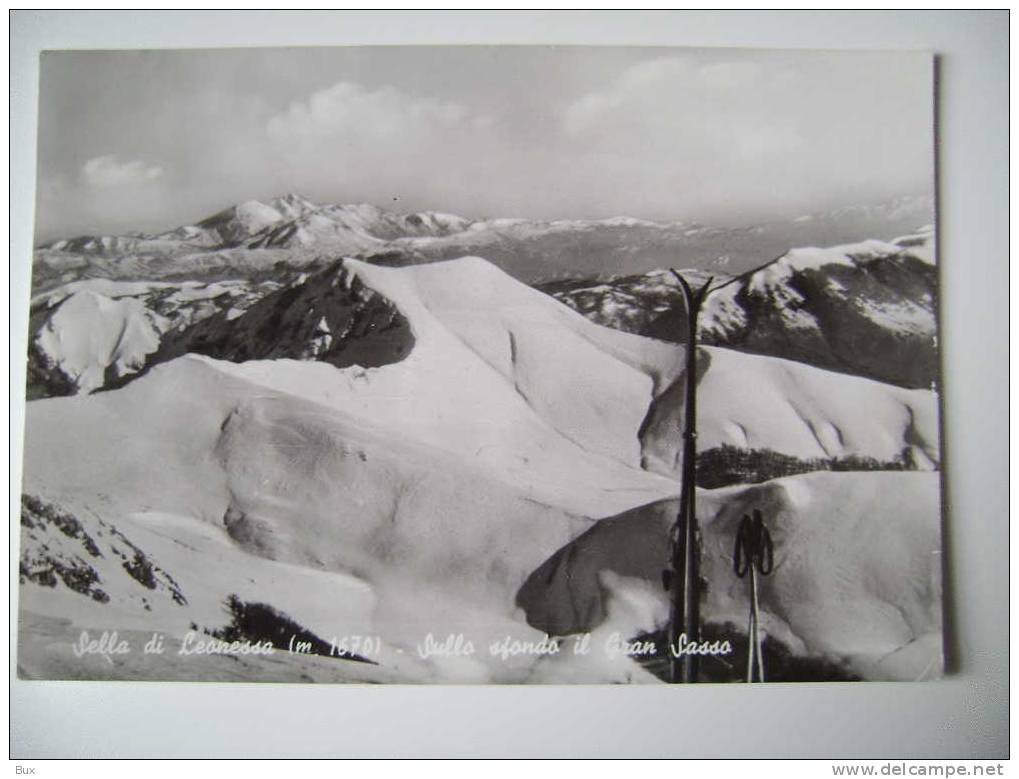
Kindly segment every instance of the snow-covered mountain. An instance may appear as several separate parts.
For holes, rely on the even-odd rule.
[[[328,262],[347,254],[379,264],[406,265],[481,255],[515,277],[528,282],[589,275],[605,276],[623,266],[638,272],[675,265],[738,273],[759,266],[797,246],[832,245],[865,236],[887,240],[933,220],[931,198],[913,197],[751,226],[706,226],[686,221],[654,222],[628,217],[588,220],[469,219],[461,216],[430,211],[406,214],[387,211],[371,204],[317,205],[294,193],[263,202],[247,201],[192,224],[158,233],[117,236],[85,236],[43,244],[35,253],[35,290],[92,276],[121,279],[192,278],[210,279],[251,277],[281,264],[295,269]]]
[[[300,218],[317,210],[316,206],[295,193],[272,200],[267,204],[254,200],[245,202],[224,210],[192,226],[180,228],[188,240],[192,236],[200,237],[202,244],[219,247],[233,247],[247,242],[257,235],[280,224]]]
[[[431,315],[443,317],[460,342],[512,380],[514,389],[554,425],[576,416],[576,424],[564,431],[572,440],[591,443],[608,422],[595,423],[572,393],[579,361],[588,359],[591,340],[645,374],[652,387],[637,387],[633,395],[597,401],[607,421],[638,410],[619,434],[619,439],[640,445],[639,457],[630,455],[628,461],[667,475],[679,473],[679,445],[675,434],[683,414],[683,349],[594,327],[563,307],[509,278],[483,259],[465,259],[386,272],[355,260],[344,260],[317,274],[305,275],[260,300],[237,317],[222,311],[165,338],[162,347],[148,356],[149,367],[191,352],[234,362],[278,358],[325,362],[339,368],[395,366],[414,352],[420,328],[402,312],[423,306]],[[799,363],[707,347],[699,357],[702,394],[700,444],[702,452],[721,447],[773,452],[800,460],[866,458],[885,464],[898,462],[933,468],[939,462],[935,397],[928,389],[908,390],[859,377],[839,375]],[[412,279],[414,298],[383,293],[390,278]],[[582,375],[597,376],[603,372],[583,363]],[[527,330],[518,327],[519,312],[526,312]],[[530,365],[532,376],[524,380],[517,373]],[[636,343],[648,355],[635,359]],[[570,332],[579,326],[582,341]]]
[[[764,266],[740,276],[717,276],[701,314],[699,335],[702,342],[796,360],[911,387],[929,387],[937,381],[937,269],[934,263],[934,233],[929,227],[889,242],[872,240],[827,248],[796,248]],[[559,282],[542,287],[558,299],[602,325],[682,343],[686,340],[684,305],[678,284],[670,271],[660,270],[644,275],[623,277],[603,282]],[[693,284],[704,274],[689,274]]]
[[[35,296],[31,302],[27,392],[29,399],[90,392],[141,369],[149,354],[157,351],[165,335],[185,328],[220,311],[232,319],[258,299],[279,287],[276,281],[251,282],[246,280],[215,282],[137,282],[90,279],[69,283]]]
[[[107,333],[126,321],[124,349],[69,349],[62,364],[120,366],[140,350],[146,364],[109,391],[33,401],[27,407],[23,525],[20,668],[28,676],[396,681],[654,681],[628,658],[499,657],[488,646],[503,639],[538,642],[546,629],[655,630],[661,598],[648,587],[657,572],[627,568],[625,549],[650,551],[679,490],[675,447],[684,347],[601,326],[477,257],[406,267],[385,267],[349,258],[267,290],[227,286],[201,314],[184,305],[155,350],[140,334],[147,315],[132,303],[185,295],[208,302],[208,287],[92,281],[36,298],[58,342],[69,344],[75,313],[85,316],[82,332]],[[772,505],[783,565],[763,599],[769,625],[796,653],[851,657],[860,674],[906,678],[939,658],[914,649],[934,629],[931,552],[937,550],[936,475],[829,473],[703,492],[712,620],[744,619],[738,581],[727,581],[720,550],[731,547],[731,521],[754,502]],[[936,402],[930,390],[908,390],[786,361],[713,347],[702,350],[700,448],[724,445],[800,458],[862,456],[884,463],[909,450],[911,467],[938,464]],[[335,637],[372,636],[366,663],[327,657],[180,658],[76,657],[69,649],[80,632],[114,629],[136,641],[161,630],[176,648],[189,630],[205,636],[266,636],[266,620],[328,643]],[[429,632],[439,640],[462,632],[477,651],[422,657],[417,648]],[[831,530],[855,541],[834,573],[827,567]],[[612,565],[603,565],[602,527],[634,529],[613,537]],[[874,496],[891,492],[915,503],[878,512]],[[548,560],[564,560],[582,573],[566,576]],[[892,606],[909,615],[905,627],[892,625]],[[878,654],[903,660],[866,666]],[[659,571],[667,553],[664,541],[655,553]],[[880,588],[851,584],[877,576]],[[832,618],[832,598],[848,605]]]
[[[409,432],[439,416],[447,424],[466,425],[471,445],[484,447],[479,459],[495,456],[502,436],[520,437],[525,429],[512,409],[527,409],[574,441],[639,467],[641,456],[638,432],[651,399],[671,385],[681,367],[681,348],[596,326],[550,298],[518,282],[478,257],[392,270],[349,259],[272,294],[231,322],[219,314],[179,334],[165,353],[152,355],[152,365],[188,352],[236,362],[231,370],[243,372],[270,369],[266,382],[283,375],[275,364],[257,360],[288,356],[289,374],[335,376],[335,367],[348,368],[363,379],[345,381],[358,396],[359,415],[372,414]],[[581,376],[606,377],[578,398],[571,387]],[[287,391],[311,392],[317,381],[302,387],[300,381]],[[483,383],[459,383],[454,377],[475,378]],[[436,437],[448,439],[451,431],[435,429]],[[447,444],[459,449],[459,436]]]
[[[212,280],[241,277],[256,280],[265,273],[282,267],[301,268],[320,261],[328,262],[342,255],[368,255],[385,251],[394,239],[439,236],[465,231],[472,221],[459,216],[431,211],[407,214],[387,211],[369,204],[318,205],[292,192],[265,202],[253,200],[234,205],[198,222],[153,234],[135,233],[123,236],[86,236],[49,242],[35,251],[34,286],[37,292],[55,285],[88,278],[105,278],[125,280],[181,278]]]
[[[272,358],[319,359],[341,368],[356,365],[368,368],[399,361],[410,352],[415,340],[406,319],[393,304],[368,288],[339,261],[326,270],[313,275],[303,274],[261,298],[246,311],[236,309],[222,310],[193,326],[168,335],[148,361],[153,364],[192,352],[237,361]]]
[[[389,212],[369,204],[340,206],[324,206],[262,232],[250,242],[249,248],[308,248],[329,249],[344,254],[352,254],[378,251],[389,241],[406,237],[439,236],[462,232],[471,224],[470,220],[456,215],[427,212],[400,214]]]

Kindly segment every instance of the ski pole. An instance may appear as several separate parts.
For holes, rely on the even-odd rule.
[[[760,613],[757,575],[769,576],[773,569],[773,543],[769,532],[764,525],[762,513],[755,508],[752,517],[744,515],[737,529],[733,561],[734,572],[740,579],[750,573],[750,609],[748,629],[748,652],[747,683],[753,683],[755,666],[757,671],[757,680],[762,683],[765,679],[762,646],[760,631]]]

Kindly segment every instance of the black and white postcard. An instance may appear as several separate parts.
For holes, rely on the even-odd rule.
[[[516,684],[927,680],[943,674],[938,316],[932,56],[915,52],[516,46],[396,46],[44,52],[41,59],[35,237],[32,265],[21,520],[17,668],[23,679]]]

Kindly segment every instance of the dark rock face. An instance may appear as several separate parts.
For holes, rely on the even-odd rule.
[[[357,365],[367,368],[395,363],[405,358],[413,348],[414,338],[407,320],[391,302],[367,287],[339,261],[323,271],[266,296],[232,320],[229,311],[221,312],[200,322],[178,334],[168,336],[146,367],[190,353],[237,362],[260,359],[303,359],[327,362],[339,368]]]
[[[56,587],[59,582],[68,588],[101,603],[110,601],[109,595],[99,586],[103,583],[91,559],[102,557],[97,544],[75,517],[59,510],[32,496],[24,495],[22,499],[21,522],[23,540],[19,568],[19,578],[21,582],[30,582],[47,587]],[[52,549],[42,539],[55,531],[80,546],[80,553],[67,554]]]
[[[816,366],[863,376],[911,388],[929,388],[938,378],[938,354],[935,340],[937,268],[904,254],[866,260],[851,268],[839,265],[793,272],[787,283],[800,299],[797,309],[818,323],[814,329],[792,327],[773,297],[744,285],[735,298],[746,313],[746,324],[727,333],[706,332],[701,340],[706,343],[805,362]],[[926,313],[930,326],[907,330],[862,308],[860,302],[865,300],[871,309],[909,309]]]
[[[298,224],[294,221],[290,221],[278,226],[268,228],[253,239],[246,246],[251,249],[286,247],[290,245],[291,240],[298,234]]]

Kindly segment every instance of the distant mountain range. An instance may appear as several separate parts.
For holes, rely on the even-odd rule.
[[[264,203],[252,200],[226,209],[196,223],[154,234],[80,236],[46,243],[35,250],[35,290],[40,291],[56,284],[87,278],[138,279],[255,277],[281,265],[294,268],[325,265],[344,255],[382,264],[407,265],[479,254],[520,280],[531,282],[576,276],[609,276],[624,268],[637,273],[661,267],[705,268],[736,274],[765,263],[798,246],[826,246],[858,240],[861,236],[889,240],[933,221],[933,203],[929,197],[901,197],[882,203],[857,206],[752,226],[725,227],[683,222],[658,223],[627,217],[592,220],[469,219],[461,216],[429,211],[407,214],[391,212],[370,204],[318,205],[294,193]]]

